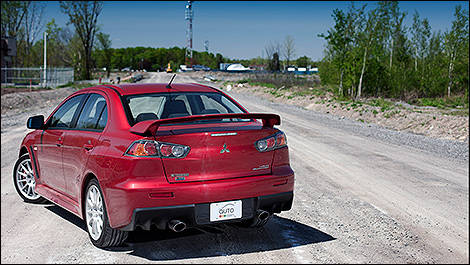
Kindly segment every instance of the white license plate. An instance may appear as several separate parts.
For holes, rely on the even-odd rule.
[[[242,203],[241,199],[236,201],[228,201],[224,202],[212,203],[210,205],[210,221],[217,221],[233,219],[241,218],[242,216]]]

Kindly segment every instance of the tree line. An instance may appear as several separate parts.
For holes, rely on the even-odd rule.
[[[37,67],[43,64],[44,48],[44,35],[40,33],[44,30],[47,35],[47,65],[53,67],[74,67],[76,74],[76,79],[91,79],[94,68],[106,68],[108,76],[111,70],[127,68],[154,71],[166,69],[168,62],[175,71],[181,64],[185,64],[185,48],[176,47],[166,48],[139,47],[117,48],[111,48],[112,43],[109,35],[101,31],[98,25],[98,19],[103,7],[102,1],[60,1],[60,9],[69,19],[66,27],[60,27],[56,23],[54,18],[45,24],[43,15],[45,6],[45,2],[23,1],[2,1],[2,37],[6,36],[15,38],[17,42],[17,55],[14,59],[14,67]],[[285,42],[270,44],[264,50],[266,58],[259,57],[250,59],[229,59],[219,53],[215,53],[193,51],[192,64],[198,64],[207,66],[218,70],[220,63],[240,63],[246,66],[258,66],[267,70],[278,71],[288,65],[293,64],[302,67],[314,64],[311,59],[305,56],[294,59],[295,54],[294,39],[290,36],[286,36]],[[280,60],[279,56],[285,56],[284,61]],[[68,26],[72,26],[71,30]]]
[[[334,25],[324,34],[318,35],[327,41],[324,57],[320,64],[319,70],[322,83],[335,86],[339,95],[356,99],[364,96],[387,97],[407,99],[421,97],[465,96],[468,103],[469,69],[469,59],[468,55],[469,43],[469,33],[468,10],[459,5],[455,7],[452,27],[444,32],[438,31],[432,31],[427,18],[421,18],[417,11],[412,16],[412,24],[408,26],[404,23],[407,13],[400,10],[399,3],[390,1],[380,1],[377,6],[366,12],[366,4],[357,7],[353,1],[347,11],[336,9],[333,12]]]

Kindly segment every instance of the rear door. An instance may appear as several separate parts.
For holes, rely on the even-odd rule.
[[[90,93],[82,110],[78,117],[74,130],[70,130],[66,132],[66,136],[63,145],[63,173],[65,179],[67,194],[78,201],[81,186],[76,183],[80,183],[80,177],[83,172],[90,156],[94,150],[100,143],[100,138],[107,122],[108,113],[106,101],[104,96],[94,93]]]

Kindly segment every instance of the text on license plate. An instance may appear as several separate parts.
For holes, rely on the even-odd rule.
[[[234,219],[241,218],[242,216],[242,203],[241,199],[236,201],[228,201],[224,202],[212,203],[210,205],[210,221],[216,221]]]

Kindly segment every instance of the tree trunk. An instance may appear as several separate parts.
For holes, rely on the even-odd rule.
[[[339,93],[342,97],[343,95],[343,74],[344,70],[342,68],[341,70],[340,78]]]
[[[418,53],[417,48],[415,48],[415,72],[417,72],[417,65]]]
[[[394,41],[392,37],[391,44],[391,48],[390,57],[389,68],[391,74],[392,65],[393,55],[393,51]]]
[[[454,56],[452,52],[451,54],[451,58],[450,58],[448,74],[449,81],[447,91],[447,96],[450,97],[451,92],[452,78],[453,64]]]
[[[363,61],[363,65],[362,68],[357,92],[356,99],[359,99],[361,97],[362,87],[362,83],[363,77],[365,70],[366,60],[368,49],[366,46],[364,53]]]

